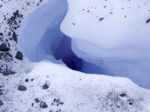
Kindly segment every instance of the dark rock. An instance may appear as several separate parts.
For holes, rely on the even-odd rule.
[[[0,36],[3,36],[3,33],[0,33]]]
[[[25,82],[29,82],[29,79],[25,79]]]
[[[47,108],[49,106],[45,103],[47,102],[41,101],[40,104],[40,108]]]
[[[13,39],[16,43],[18,41],[17,38],[18,35],[16,35],[15,31],[12,36]]]
[[[134,104],[134,100],[133,99],[129,99],[128,101],[129,105],[133,105]]]
[[[0,46],[0,51],[5,52],[10,50],[10,48],[5,44],[7,43],[2,43]]]
[[[16,54],[15,58],[19,60],[23,60],[23,56],[22,52],[18,51]]]
[[[41,87],[44,89],[48,89],[49,87],[49,85],[47,84],[45,84]]]
[[[98,20],[101,21],[105,19],[103,17]]]
[[[33,108],[34,104],[34,103],[32,103],[31,105]]]
[[[4,69],[3,71],[3,75],[6,76],[12,75],[16,73],[16,72],[10,69]]]
[[[26,91],[27,89],[27,87],[23,85],[18,85],[18,90],[21,91]]]
[[[0,106],[3,106],[3,103],[1,99],[0,102]]]
[[[52,103],[51,104],[51,105],[56,106],[63,105],[65,103],[59,100],[61,99],[54,98]]]
[[[126,93],[122,93],[121,92],[120,97],[126,97],[128,95]]]
[[[3,95],[3,91],[4,90],[0,89],[0,96]]]
[[[13,16],[7,20],[7,24],[10,26],[12,26],[12,28],[16,30],[19,26],[18,25],[17,19],[20,18],[22,19],[23,17],[23,15],[19,13],[19,10],[16,10],[13,14]],[[16,26],[15,27],[15,25],[16,25]]]
[[[36,98],[34,99],[36,103],[39,103],[40,102],[39,98]]]
[[[146,20],[147,25],[149,22],[150,22],[150,18]]]

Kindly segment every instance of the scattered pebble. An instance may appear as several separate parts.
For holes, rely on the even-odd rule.
[[[18,88],[19,91],[26,91],[27,89],[27,87],[23,85],[19,85]]]
[[[47,84],[45,84],[41,87],[44,89],[48,89],[49,87],[49,85]]]
[[[49,106],[45,103],[47,102],[41,101],[40,104],[40,108],[47,108]]]
[[[3,106],[3,103],[1,99],[0,102],[0,106]]]

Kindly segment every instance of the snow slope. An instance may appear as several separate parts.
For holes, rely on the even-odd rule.
[[[4,105],[0,109],[0,111],[7,112],[150,112],[150,91],[148,91],[139,87],[129,80],[130,79],[116,77],[93,75],[89,75],[71,70],[65,67],[47,62],[41,62],[39,63],[34,63],[34,67],[32,71],[28,74],[21,75],[20,77],[16,78],[11,77],[6,80],[1,80],[0,83],[5,91],[3,97],[2,97]]]

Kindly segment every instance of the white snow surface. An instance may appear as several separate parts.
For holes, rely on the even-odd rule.
[[[28,74],[23,74],[16,78],[14,77],[9,78],[6,80],[1,80],[0,83],[4,85],[5,92],[5,96],[3,98],[4,106],[0,108],[0,111],[11,112],[13,111],[18,112],[150,112],[150,91],[144,89],[137,86],[133,82],[126,78],[112,77],[109,76],[89,75],[75,71],[73,71],[65,67],[45,61],[46,62],[35,63],[32,71]],[[27,89],[24,91],[19,91],[18,88],[19,85],[24,85]],[[46,103],[47,106],[45,108],[41,105]],[[45,83],[49,87],[44,88]]]
[[[109,71],[110,71],[110,75],[122,76],[127,77],[131,79],[138,84],[149,89],[150,85],[150,55],[150,22],[148,21],[150,18],[150,10],[149,6],[150,4],[150,0],[91,0],[68,0],[69,8],[66,16],[61,25],[61,31],[73,39],[72,46],[75,53],[80,57],[85,60],[98,65]]]

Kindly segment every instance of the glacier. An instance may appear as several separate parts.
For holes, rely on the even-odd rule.
[[[73,45],[73,51],[80,57],[88,61],[89,62],[94,63],[99,66],[104,66],[104,68],[110,71],[110,75],[128,77],[141,86],[149,88],[150,86],[149,76],[150,70],[149,68],[150,58],[149,59],[150,53],[149,51],[150,47],[149,43],[150,41],[150,35],[149,31],[150,25],[147,21],[150,17],[149,5],[150,1],[148,0],[141,1],[137,0],[133,1],[125,1],[127,0],[117,1],[86,0],[88,1],[78,0],[77,2],[70,0],[68,0],[70,5],[69,10],[64,20],[61,25],[61,31],[72,38],[73,42],[72,47]]]
[[[21,26],[20,31],[21,38],[19,38],[19,45],[25,55],[33,62],[37,62],[43,60],[48,60],[54,62],[54,63],[65,64],[70,68],[74,70],[76,70],[87,73],[91,73],[108,74],[109,71],[106,70],[102,67],[86,61],[76,56],[72,50],[72,42],[71,38],[63,34],[60,30],[60,25],[64,18],[67,12],[67,3],[68,2],[55,0],[55,1],[50,2],[43,7],[40,8],[28,17],[25,20],[23,25]],[[53,13],[53,12],[57,12],[58,13]]]
[[[101,1],[97,0],[93,2],[92,0],[84,1],[80,0],[76,1],[72,0],[64,1],[56,1],[48,2],[44,7],[38,8],[35,12],[30,14],[24,22],[21,29],[20,47],[24,53],[31,61],[36,62],[42,60],[49,60],[55,63],[70,67],[72,69],[87,73],[92,73],[103,74],[113,76],[118,76],[130,78],[132,80],[140,86],[147,88],[150,87],[149,73],[150,73],[149,65],[150,61],[149,56],[149,48],[150,50],[149,42],[150,38],[149,29],[149,24],[145,22],[148,18],[149,8],[147,4],[150,2],[146,1],[124,1],[120,2],[108,1]],[[138,14],[139,19],[135,19],[137,14]]]
[[[8,65],[17,70],[11,75],[4,75],[0,73],[0,111],[5,112],[15,111],[16,112],[100,112],[150,112],[150,82],[149,77],[150,69],[149,65],[150,61],[149,56],[149,45],[150,35],[149,30],[150,24],[149,15],[150,11],[149,6],[150,0],[139,1],[141,0],[110,0],[33,0],[9,0],[7,1],[0,1],[0,28],[0,44],[4,42],[1,39],[1,35],[4,35],[3,39],[8,43],[13,64],[9,64],[9,60],[6,60],[6,58],[0,57],[0,65],[2,61],[4,65]],[[15,34],[18,41],[14,42],[9,36],[12,29]],[[8,27],[8,20],[12,20],[15,24]],[[16,19],[16,14],[23,19]],[[16,59],[16,52],[20,53]]]

